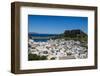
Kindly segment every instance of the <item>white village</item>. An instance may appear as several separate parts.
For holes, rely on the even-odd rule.
[[[83,43],[82,43],[79,41],[72,40],[58,39],[53,40],[51,39],[45,42],[36,42],[32,39],[29,39],[28,44],[30,47],[28,49],[29,54],[34,54],[38,56],[46,56],[47,58],[47,60],[59,60],[74,59],[83,59],[87,58],[88,54],[87,49],[88,51],[87,47],[82,46],[85,44]]]

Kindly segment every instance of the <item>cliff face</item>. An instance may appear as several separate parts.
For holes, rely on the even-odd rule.
[[[73,37],[82,36],[86,36],[88,35],[81,30],[77,29],[78,30],[65,30],[64,35],[68,37]]]

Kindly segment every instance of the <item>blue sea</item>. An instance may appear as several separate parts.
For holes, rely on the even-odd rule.
[[[45,42],[50,39],[44,39],[42,37],[48,37],[53,36],[57,36],[59,34],[28,34],[30,38],[31,37],[41,37],[42,39],[34,39],[34,41],[39,42]]]
[[[30,36],[38,37],[42,37],[53,36],[57,36],[59,34],[27,34]]]
[[[35,42],[46,42],[50,39],[34,39]]]

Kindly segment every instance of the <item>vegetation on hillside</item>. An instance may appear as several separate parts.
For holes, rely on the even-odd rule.
[[[28,54],[28,58],[29,62],[31,60],[47,60],[47,57],[45,56],[41,56],[34,54]]]

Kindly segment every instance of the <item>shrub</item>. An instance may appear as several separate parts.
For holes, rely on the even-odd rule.
[[[41,56],[34,54],[28,54],[28,60],[46,60],[48,58],[45,56]]]

